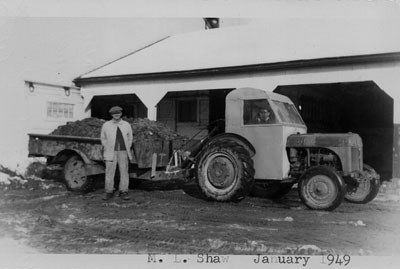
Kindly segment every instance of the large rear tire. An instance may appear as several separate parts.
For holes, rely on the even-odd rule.
[[[310,209],[331,211],[338,207],[343,201],[346,191],[346,187],[343,178],[333,169],[327,166],[316,166],[308,169],[300,178],[298,189],[299,195],[303,203]]]
[[[220,142],[212,143],[201,152],[196,162],[195,169],[195,175],[199,188],[206,198],[213,200],[225,202],[228,201],[240,201],[248,195],[254,184],[254,172],[253,161],[248,152],[239,144],[235,142],[226,140]]]
[[[85,164],[79,156],[73,155],[66,162],[64,166],[63,172],[63,176],[64,182],[68,190],[76,192],[87,192],[93,189],[93,181],[92,177],[86,175]]]
[[[379,177],[374,169],[368,165],[364,164],[363,167],[364,167],[364,171],[370,175],[366,178],[366,179],[359,183],[359,184],[355,191],[351,191],[346,193],[345,198],[346,201],[353,203],[361,204],[365,204],[373,200],[377,195],[379,191],[380,185],[380,181]]]

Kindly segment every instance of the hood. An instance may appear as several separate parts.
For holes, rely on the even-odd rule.
[[[318,133],[314,134],[295,134],[288,137],[287,143],[287,147],[326,147],[324,148],[333,147],[362,147],[362,142],[361,138],[358,134],[354,133],[325,134]]]

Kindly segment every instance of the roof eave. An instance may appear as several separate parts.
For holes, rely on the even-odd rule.
[[[105,83],[122,82],[166,78],[183,78],[200,76],[204,76],[224,74],[231,74],[247,72],[280,71],[278,70],[291,69],[308,68],[328,66],[371,63],[388,62],[395,62],[400,61],[400,52],[394,52],[390,53],[372,54],[366,55],[346,56],[338,57],[322,58],[306,60],[300,60],[284,62],[268,63],[258,64],[211,68],[190,70],[186,70],[162,72],[135,74],[117,75],[109,76],[89,77],[85,78],[79,77],[72,81],[78,86],[86,84]]]

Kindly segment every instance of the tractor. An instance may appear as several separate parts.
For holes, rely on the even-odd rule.
[[[194,177],[204,196],[210,199],[218,201],[239,201],[251,193],[270,198],[280,198],[289,192],[296,183],[301,201],[309,208],[320,210],[332,210],[338,207],[344,199],[356,203],[366,203],[375,198],[379,190],[380,178],[374,169],[363,163],[363,145],[360,136],[354,133],[332,134],[321,133],[313,134],[307,134],[307,128],[305,124],[292,101],[288,97],[260,89],[250,88],[242,88],[231,91],[226,97],[225,126],[225,132],[210,138],[193,160],[194,166]],[[267,119],[260,120],[260,112],[268,115]]]

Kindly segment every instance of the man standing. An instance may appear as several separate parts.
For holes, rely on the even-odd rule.
[[[122,107],[114,106],[109,111],[112,117],[112,119],[103,124],[101,131],[101,140],[104,150],[104,159],[106,167],[105,186],[105,193],[102,200],[108,200],[113,197],[115,172],[117,164],[118,164],[120,175],[119,192],[122,199],[126,200],[130,199],[128,192],[129,186],[129,175],[128,170],[129,166],[129,162],[132,158],[130,148],[131,148],[133,136],[131,127],[129,123],[121,119],[122,113]]]

